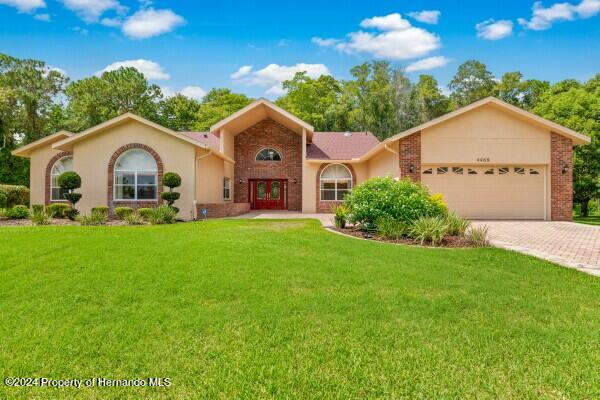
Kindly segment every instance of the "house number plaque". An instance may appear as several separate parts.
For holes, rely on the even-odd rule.
[[[475,160],[477,160],[477,162],[490,162],[490,158],[488,157],[479,157]]]

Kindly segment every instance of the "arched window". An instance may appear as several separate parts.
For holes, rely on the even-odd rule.
[[[323,201],[341,201],[347,193],[349,193],[352,188],[352,175],[350,171],[346,166],[339,164],[331,164],[324,168],[321,173],[320,180],[320,199]]]
[[[158,170],[156,160],[147,151],[140,149],[133,149],[124,153],[117,159],[114,169],[114,200],[123,200],[127,201],[138,200],[157,200],[157,178]]]
[[[282,159],[279,153],[275,149],[271,148],[264,148],[257,153],[255,160],[258,161],[281,161]]]
[[[51,173],[51,201],[58,201],[65,200],[64,195],[68,191],[61,189],[58,183],[58,178],[62,173],[72,171],[73,169],[73,156],[65,156],[56,161],[52,168]]]

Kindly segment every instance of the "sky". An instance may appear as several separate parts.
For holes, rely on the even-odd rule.
[[[0,0],[0,52],[16,57],[44,60],[52,67],[64,71],[73,81],[124,65],[137,67],[151,81],[161,86],[168,96],[179,92],[199,99],[211,88],[224,87],[256,97],[275,98],[283,93],[281,82],[292,77],[296,71],[306,71],[312,78],[328,73],[339,79],[349,79],[352,66],[374,59],[390,61],[394,66],[404,67],[412,80],[424,73],[435,75],[444,90],[461,63],[470,59],[482,61],[498,78],[505,72],[519,70],[528,78],[544,79],[553,82],[569,78],[587,80],[600,71],[600,0],[538,1],[525,0],[479,1],[322,0],[318,1],[224,0],[220,1],[98,0]]]

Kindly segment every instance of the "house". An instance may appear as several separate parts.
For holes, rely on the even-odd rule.
[[[494,98],[487,98],[382,141],[368,132],[316,132],[312,126],[264,99],[260,99],[212,126],[208,132],[176,132],[132,114],[128,113],[76,134],[62,131],[13,151],[13,155],[31,158],[31,204],[64,201],[56,180],[63,171],[74,170],[82,177],[82,196],[77,208],[88,213],[92,207],[106,205],[112,208],[119,206],[146,207],[160,203],[162,174],[175,171],[182,177],[181,197],[176,203],[180,218],[193,219],[206,209],[209,217],[240,215],[252,209],[300,210],[305,213],[326,212],[357,184],[376,176],[406,177],[423,182],[433,192],[442,194],[450,208],[462,216],[475,219],[515,219],[570,220],[572,213],[572,146],[590,143],[588,137],[524,111]]]

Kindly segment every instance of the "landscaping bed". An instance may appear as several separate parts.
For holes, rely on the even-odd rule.
[[[429,247],[459,248],[474,247],[478,247],[478,246],[468,241],[462,236],[455,235],[453,236],[445,236],[441,243],[436,246],[431,245],[429,242],[421,243],[417,240],[408,237],[404,237],[396,239],[387,238],[375,231],[373,232],[361,230],[360,228],[351,227],[341,228],[333,227],[331,229],[337,232],[362,239],[371,240],[388,243],[409,245],[413,245]]]

